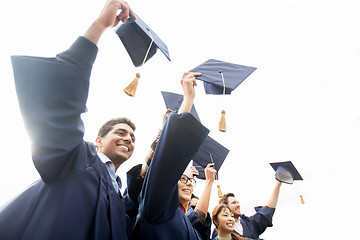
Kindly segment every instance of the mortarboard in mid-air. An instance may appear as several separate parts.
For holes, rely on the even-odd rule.
[[[303,180],[303,179],[291,161],[286,161],[284,162],[276,162],[270,163],[270,164],[275,171],[275,177],[278,181],[283,182],[288,184],[292,184],[294,181],[295,180]]]
[[[275,170],[275,177],[278,181],[289,184],[293,184],[294,180],[303,180],[303,179],[300,174],[295,167],[291,161],[286,161],[284,162],[276,162],[270,163],[271,167]],[[302,196],[303,195],[300,195],[301,203],[304,204],[304,200]]]
[[[144,64],[155,54],[158,48],[162,51],[169,61],[171,61],[168,49],[165,43],[151,30],[149,26],[137,16],[135,20],[130,16],[124,24],[122,24],[115,30],[117,35],[118,35],[130,57],[135,67],[138,67]],[[127,88],[123,90],[130,96],[135,96],[138,80],[140,78],[140,74],[138,73],[132,83],[131,82]]]
[[[253,73],[256,69],[255,67],[245,66],[236,64],[213,59],[210,59],[205,62],[194,68],[189,72],[198,72],[202,75],[194,77],[204,82],[205,93],[218,95],[223,94],[229,94],[241,84],[249,75]]]
[[[209,136],[207,136],[207,137],[201,146],[196,154],[193,158],[194,163],[192,164],[197,167],[198,173],[200,174],[196,177],[200,179],[205,179],[204,168],[210,163],[215,163],[214,168],[215,168],[217,172],[219,171],[229,152],[229,150],[225,147]],[[217,174],[218,177],[218,173]]]
[[[208,164],[213,163],[213,166],[217,172],[215,178],[217,181],[219,180],[218,175],[219,171],[229,152],[229,150],[213,139],[209,135],[207,137],[201,146],[196,154],[193,158],[193,167],[194,165],[200,174],[196,178],[202,179],[206,179],[205,173],[205,169]],[[219,199],[222,197],[222,193],[219,182],[217,184],[218,194]]]
[[[255,67],[245,66],[236,64],[213,59],[210,59],[189,71],[191,72],[198,72],[202,75],[194,77],[204,82],[205,93],[208,94],[221,95],[229,94],[241,84],[249,75],[253,73],[256,69]],[[222,110],[221,114],[221,118],[219,124],[219,130],[225,133],[226,129],[225,114],[225,110]]]

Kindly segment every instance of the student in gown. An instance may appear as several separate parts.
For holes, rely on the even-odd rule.
[[[20,108],[26,129],[32,143],[32,158],[35,166],[41,178],[13,200],[8,203],[0,209],[0,239],[56,239],[80,240],[95,239],[101,240],[114,239],[126,240],[131,238],[131,231],[128,218],[125,213],[124,204],[120,191],[121,182],[115,173],[120,164],[129,159],[133,152],[135,139],[134,133],[135,127],[131,121],[125,118],[121,118],[109,121],[101,128],[95,144],[83,141],[84,127],[80,115],[85,112],[88,93],[91,70],[97,54],[97,42],[106,28],[117,25],[119,21],[125,22],[129,15],[136,18],[127,3],[121,0],[108,0],[100,14],[83,36],[79,37],[68,50],[59,54],[54,58],[47,58],[23,56],[13,56],[12,60],[16,89]],[[118,16],[118,10],[122,10]]]
[[[218,236],[215,237],[214,240],[244,240],[247,238],[242,237],[232,231],[234,231],[235,220],[234,215],[230,210],[229,207],[223,204],[219,204],[221,205],[216,206],[213,211],[212,214],[212,220],[218,232]]]
[[[179,208],[184,212],[191,222],[193,227],[195,228],[200,235],[202,239],[209,239],[211,232],[211,218],[208,212],[209,205],[212,187],[215,179],[215,176],[217,172],[213,166],[215,164],[213,163],[208,164],[204,170],[205,174],[205,185],[202,193],[195,207],[194,208],[190,206],[191,198],[193,191],[192,185],[188,184],[189,181],[184,181],[184,179],[190,179],[195,182],[194,176],[199,174],[195,167],[196,166],[192,166],[189,171],[185,171],[184,173],[178,182],[179,198],[180,203]],[[191,175],[191,178],[187,177]]]
[[[215,179],[216,171],[212,164],[208,164],[204,171],[205,173],[205,185],[200,200],[197,196],[196,198],[198,205],[196,208],[190,206],[193,194],[193,187],[195,187],[196,181],[193,176],[200,174],[199,173],[194,165],[186,169],[178,182],[179,207],[189,219],[192,225],[199,234],[202,239],[210,239],[211,223],[211,218],[208,210],[212,186]],[[128,186],[132,186],[127,190],[131,198],[125,199],[133,201],[127,209],[132,209],[128,213],[132,220],[133,220],[138,211],[138,208],[133,208],[139,204],[137,200],[142,186],[143,181],[140,179],[145,177],[146,173],[151,162],[162,130],[161,128],[157,137],[151,145],[151,148],[140,171],[137,166],[128,172],[127,178],[128,180]],[[168,109],[163,117],[163,127],[167,119],[172,110]]]
[[[267,228],[272,226],[272,218],[277,204],[280,191],[281,183],[280,181],[276,180],[274,188],[266,206],[261,206],[255,207],[256,213],[251,216],[247,216],[240,212],[240,205],[238,201],[233,193],[228,193],[223,195],[223,196],[219,201],[220,204],[224,204],[228,206],[231,211],[234,215],[235,219],[235,225],[234,232],[242,236],[252,239],[259,239],[259,237]],[[212,235],[213,239],[217,234],[216,228]]]
[[[133,239],[149,239],[166,240],[170,239],[189,240],[203,239],[198,231],[193,226],[191,221],[180,208],[179,184],[184,184],[184,195],[188,196],[188,201],[190,201],[192,180],[183,174],[191,159],[196,153],[210,131],[202,125],[190,112],[195,94],[195,73],[185,73],[181,81],[184,93],[184,99],[178,112],[171,112],[163,129],[152,160],[145,177],[139,197],[139,211],[134,224],[133,233]],[[128,181],[128,188],[132,189],[132,183]]]

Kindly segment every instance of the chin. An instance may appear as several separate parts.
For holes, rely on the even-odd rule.
[[[123,153],[118,155],[118,159],[122,162],[124,162],[128,160],[131,156],[133,154],[129,153]]]
[[[191,198],[191,194],[190,196],[186,195],[183,195],[182,197],[184,201],[189,202],[190,202]]]
[[[180,202],[184,202],[189,203],[191,199],[191,195],[188,196],[187,194],[184,194],[180,196],[179,197]]]

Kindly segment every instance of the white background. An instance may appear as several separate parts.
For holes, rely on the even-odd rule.
[[[112,29],[106,31],[98,44],[99,52],[92,74],[87,106],[89,111],[82,116],[86,127],[85,140],[93,141],[101,124],[112,117],[127,116],[137,124],[135,152],[130,160],[121,166],[118,172],[125,183],[125,173],[131,166],[142,162],[160,126],[165,109],[160,90],[181,93],[180,80],[182,73],[195,67],[210,58],[256,67],[256,71],[229,96],[217,96],[205,95],[202,83],[197,83],[195,105],[202,123],[211,130],[210,136],[228,148],[230,152],[219,174],[222,191],[235,193],[240,202],[242,212],[248,215],[254,214],[253,206],[266,204],[275,182],[270,162],[291,160],[305,180],[291,185],[283,184],[272,228],[268,228],[261,237],[267,239],[319,239],[356,238],[358,225],[355,219],[359,213],[358,174],[360,123],[360,99],[359,88],[360,46],[359,27],[360,17],[355,1],[346,0],[340,1],[244,0],[195,0],[171,1],[157,0],[149,1],[128,1],[133,9],[168,46],[172,62],[168,61],[160,51],[141,68],[134,67],[122,44]],[[10,56],[18,54],[51,57],[68,48],[77,37],[83,33],[99,13],[105,2],[92,0],[32,0],[1,1],[0,13],[1,31],[0,59],[1,83],[1,149],[3,154],[0,160],[0,206],[14,197],[39,177],[31,161],[30,144],[21,119],[14,88]],[[139,70],[141,77],[135,98],[130,98],[122,91]],[[217,126],[223,107],[226,111],[228,132],[224,133],[218,131]],[[214,186],[210,210],[217,204],[216,186]],[[202,182],[194,191],[200,196]],[[304,196],[305,204],[300,204],[299,194]]]

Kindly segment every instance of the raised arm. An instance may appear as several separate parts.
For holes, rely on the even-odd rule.
[[[282,183],[280,181],[276,180],[275,186],[270,197],[268,201],[267,206],[272,208],[276,208],[277,204],[280,191],[280,188]]]
[[[199,73],[195,73],[187,72],[182,75],[181,83],[183,90],[184,94],[184,98],[182,103],[178,111],[179,114],[185,112],[190,112],[193,104],[193,102],[195,95],[195,91],[194,86],[195,88],[196,84],[195,76],[202,75]],[[141,171],[141,176],[144,177],[147,171],[154,154],[155,149],[158,142],[159,137],[169,115],[169,114],[173,111],[169,109],[168,108],[163,117],[163,123],[158,136],[151,146],[151,150],[148,153],[146,157],[145,162],[142,166]]]
[[[267,203],[266,207],[255,207],[256,214],[250,217],[256,225],[256,233],[259,235],[263,233],[267,227],[271,227],[272,225],[272,220],[278,200],[280,189],[282,183],[276,180],[275,186],[269,199]],[[253,236],[254,238],[257,236]]]
[[[163,129],[152,160],[144,181],[143,187],[140,196],[140,211],[143,217],[149,222],[153,224],[167,220],[173,217],[179,205],[179,200],[177,187],[177,183],[189,162],[196,153],[210,131],[207,129],[189,113],[191,108],[194,97],[194,83],[195,79],[192,74],[184,74],[182,81],[182,85],[185,96],[183,106],[183,110],[178,113],[171,113]]]
[[[79,37],[69,49],[53,58],[47,58],[24,56],[12,56],[12,62],[16,89],[20,108],[28,134],[32,142],[32,155],[34,164],[42,178],[46,182],[50,182],[60,177],[77,172],[85,163],[74,160],[79,151],[75,151],[83,142],[84,127],[80,115],[85,112],[89,86],[89,80],[93,63],[97,54],[96,44],[105,28],[118,23],[120,19],[124,22],[129,14],[134,15],[125,2],[118,0],[109,0],[100,15],[90,27],[83,37]],[[120,14],[116,15],[118,9],[123,9]]]
[[[214,167],[213,168],[214,163],[209,163],[205,169],[205,173],[206,179],[205,186],[202,193],[196,206],[195,211],[196,213],[196,209],[200,210],[202,212],[206,215],[208,211],[211,193],[213,183],[214,183],[216,172],[217,172]]]

